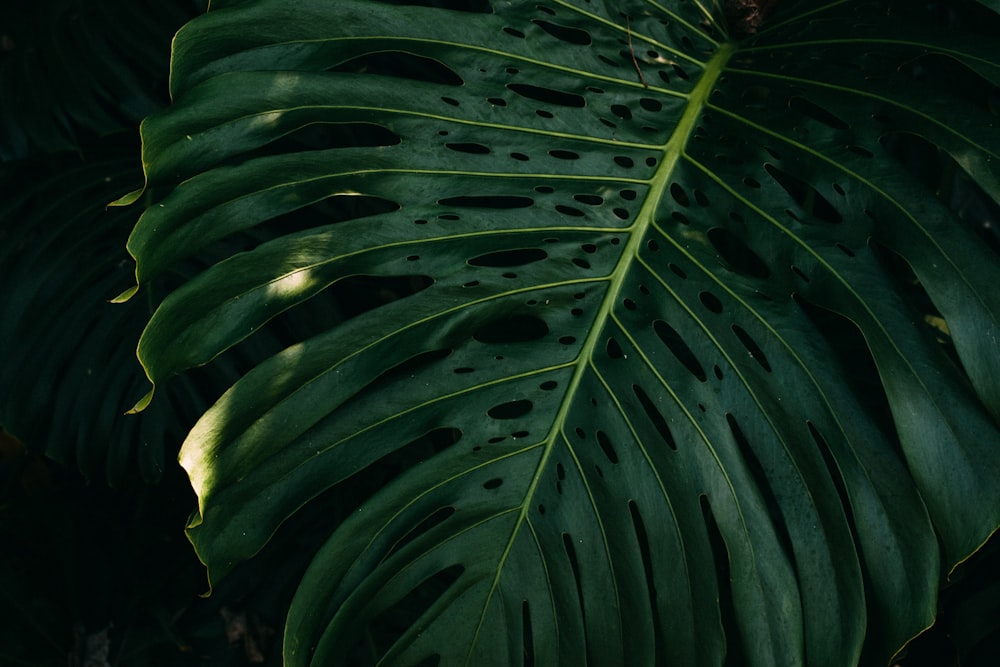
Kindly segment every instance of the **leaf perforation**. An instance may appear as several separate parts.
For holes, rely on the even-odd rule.
[[[841,163],[824,155],[810,147],[719,107],[709,105],[714,110],[739,120],[757,131],[780,140],[837,169],[855,181],[862,184],[894,207],[911,222],[914,227],[921,231],[927,242],[937,250],[938,254],[950,264],[956,275],[960,276],[970,292],[986,312],[990,310],[979,291],[974,288],[965,272],[954,258],[944,250],[940,243],[912,212],[897,199],[860,174],[849,169]],[[829,265],[803,241],[795,237],[802,247],[807,248],[814,257],[821,260],[821,264],[831,273],[835,273]],[[711,177],[715,178],[707,168],[692,159],[692,163]],[[760,212],[745,199],[738,195],[725,185],[736,198]],[[841,282],[852,291],[853,295],[860,301],[860,296],[853,291],[844,279],[837,274]],[[772,222],[785,230],[773,217]],[[877,319],[873,312],[869,311],[873,321]],[[889,339],[888,331],[883,331]],[[897,353],[901,354],[897,347]]]
[[[825,259],[806,242],[784,225],[738,193],[704,166],[689,157],[690,162],[728,191],[733,197],[741,201],[749,208],[753,210],[763,219],[780,229],[788,238],[792,239],[809,254],[832,276],[840,283],[863,309],[869,317],[869,321],[876,327],[894,351],[897,358],[908,368],[924,394],[942,417],[941,421],[945,423],[949,432],[957,439],[959,434],[956,430],[956,425],[946,418],[947,412],[940,407],[940,397],[927,386],[908,357],[901,350],[898,343],[874,312],[866,299],[854,289],[853,285]]]
[[[991,81],[993,65],[951,33],[935,39],[923,10],[883,17],[876,2],[781,2],[773,21],[741,43],[730,40],[719,0],[635,1],[625,7],[591,0],[493,3],[491,16],[457,15],[436,9],[347,0],[332,10],[321,0],[306,0],[296,16],[277,0],[255,0],[211,15],[177,39],[179,111],[147,126],[156,187],[181,183],[146,220],[149,264],[194,249],[203,232],[229,224],[253,241],[279,237],[208,269],[164,302],[164,317],[238,317],[256,331],[277,307],[302,306],[275,323],[285,328],[332,293],[283,293],[265,305],[256,296],[313,278],[321,292],[347,275],[426,275],[426,290],[366,315],[291,331],[301,339],[240,378],[184,446],[205,524],[192,534],[223,573],[339,475],[366,473],[427,427],[464,428],[463,444],[400,465],[405,472],[363,502],[370,514],[345,518],[301,582],[289,626],[311,643],[324,622],[323,651],[310,657],[292,633],[284,647],[292,664],[329,662],[377,612],[390,609],[425,578],[455,562],[469,569],[425,611],[423,593],[409,628],[393,628],[378,651],[382,663],[515,661],[574,662],[621,656],[708,664],[726,659],[849,662],[881,640],[863,637],[868,612],[884,613],[911,583],[917,603],[886,624],[893,642],[932,612],[937,528],[944,544],[961,544],[969,524],[996,521],[996,513],[951,519],[963,481],[995,500],[995,487],[972,463],[996,434],[970,387],[956,389],[975,409],[930,394],[963,383],[961,364],[937,366],[939,349],[907,327],[906,277],[876,256],[882,247],[909,257],[970,360],[994,348],[962,337],[995,332],[997,302],[973,267],[956,265],[964,250],[980,259],[968,238],[930,239],[948,228],[944,207],[892,165],[892,131],[922,130],[978,184],[993,179],[992,129],[977,126],[983,105],[947,126],[931,117],[970,91],[955,84],[930,100],[893,61],[939,53]],[[448,88],[387,75],[323,71],[332,62],[394,51],[435,59],[463,82]],[[322,132],[272,144],[314,121],[372,122],[399,137],[399,148],[350,147],[284,160],[269,158],[322,144]],[[350,190],[397,205],[326,225],[317,198],[327,189]],[[875,361],[859,381],[884,384],[886,415],[860,403],[867,391],[831,382],[859,347]],[[859,329],[851,347],[826,334],[824,316],[806,312],[806,299]],[[748,271],[718,246],[728,232],[768,268]],[[953,444],[959,451],[947,485],[938,485],[932,465]],[[426,532],[407,530],[445,504],[458,511]],[[665,641],[628,644],[632,632],[646,632],[661,614]],[[200,347],[225,349],[243,341],[237,326]],[[670,322],[688,352],[657,337],[657,321]],[[188,364],[168,349],[150,376]],[[834,116],[783,107],[799,95]],[[657,416],[673,429],[677,450],[657,437]],[[827,613],[850,619],[831,633],[819,630]],[[354,85],[363,93],[346,104],[325,104]],[[825,197],[837,215],[807,217]],[[179,330],[157,321],[161,348]],[[980,443],[955,436],[965,417]],[[273,86],[264,100],[252,99],[253,83]],[[595,623],[598,601],[609,607],[606,626]],[[248,91],[240,100],[219,96],[230,86]],[[406,369],[389,383],[375,384],[391,368]],[[896,568],[878,560],[883,547],[892,551]],[[226,309],[226,298],[245,298],[240,311]],[[579,570],[562,535],[573,535]],[[288,23],[259,21],[272,14],[290,17]],[[957,307],[942,299],[969,294]]]
[[[729,66],[728,70],[741,74],[784,81],[837,91],[875,100],[907,112],[966,142],[981,152],[992,157],[1000,157],[1000,153],[982,145],[972,138],[957,131],[953,125],[947,125],[940,120],[924,112],[893,99],[857,88],[850,88],[821,81],[768,72],[758,71]],[[750,125],[754,125],[751,121],[734,113],[710,103],[706,105],[714,110],[721,111]],[[826,159],[809,147],[788,140],[789,142],[821,159]]]

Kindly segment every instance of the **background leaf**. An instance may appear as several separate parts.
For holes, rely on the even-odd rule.
[[[163,300],[140,339],[139,355],[154,384],[213,358],[286,317],[304,323],[295,342],[244,374],[191,431],[180,456],[200,500],[189,534],[215,582],[262,549],[285,519],[333,488],[372,488],[314,556],[291,605],[284,642],[288,664],[327,664],[346,655],[387,664],[573,664],[880,663],[932,620],[941,561],[949,568],[983,544],[1000,520],[997,260],[988,229],[954,207],[955,183],[989,211],[997,204],[996,14],[968,3],[948,28],[924,3],[783,2],[743,41],[730,41],[719,6],[696,3],[481,3],[451,9],[378,2],[257,2],[221,2],[177,34],[172,65],[173,107],[142,125],[147,184],[165,193],[144,213],[129,242],[142,286],[189,257],[219,258]],[[923,149],[934,155],[928,177],[903,156]],[[370,297],[348,309],[346,295],[361,289]]]

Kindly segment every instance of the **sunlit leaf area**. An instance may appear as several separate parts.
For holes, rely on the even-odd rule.
[[[1000,648],[1000,270],[1000,7],[993,0],[231,0],[150,2],[49,0],[0,6],[0,665],[91,667],[220,665],[355,666],[994,666]]]

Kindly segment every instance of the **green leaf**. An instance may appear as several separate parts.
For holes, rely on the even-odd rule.
[[[146,210],[129,241],[141,285],[194,256],[218,259],[163,300],[140,339],[139,357],[155,385],[248,339],[284,312],[313,319],[311,331],[244,374],[191,430],[180,455],[200,502],[188,533],[214,582],[263,549],[283,521],[330,489],[358,489],[357,505],[313,558],[291,603],[283,645],[287,665],[329,665],[350,656],[379,664],[722,664],[853,664],[885,660],[933,620],[939,572],[971,554],[1000,524],[1000,293],[1000,269],[987,225],[967,212],[999,205],[997,109],[988,98],[999,79],[996,14],[962,5],[976,21],[946,29],[923,3],[781,2],[748,38],[730,40],[718,2],[451,2],[463,10],[383,2],[221,2],[177,33],[172,64],[173,107],[142,125],[147,183],[167,193]],[[229,255],[218,244],[256,233],[266,240]],[[372,493],[362,481],[392,475]]]

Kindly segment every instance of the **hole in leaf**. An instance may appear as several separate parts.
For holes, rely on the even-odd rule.
[[[585,99],[580,95],[532,85],[528,84],[508,83],[506,87],[521,96],[534,100],[550,104],[576,108],[581,108],[585,106]]]
[[[385,51],[361,55],[346,61],[330,69],[329,71],[395,77],[423,81],[451,86],[461,86],[465,82],[456,72],[439,61],[403,51]]]
[[[523,416],[532,410],[533,406],[531,400],[519,399],[501,404],[489,409],[487,413],[490,417],[500,420],[506,420],[515,419]]]
[[[812,186],[798,178],[770,164],[766,164],[765,169],[774,179],[792,198],[803,210],[817,219],[832,224],[838,224],[842,222],[842,216],[832,204]]]
[[[446,592],[459,578],[464,571],[464,567],[460,565],[452,565],[428,577],[412,590],[373,619],[365,631],[369,636],[378,638],[375,648],[380,653],[393,645],[412,627],[415,621],[426,613]],[[435,654],[420,662],[418,667],[437,667],[441,658]],[[371,655],[373,646],[367,645],[361,650]]]
[[[851,528],[852,536],[857,540],[854,517],[851,502],[839,467],[827,442],[811,420],[807,420],[806,423],[812,437],[820,451],[829,474],[837,491],[845,515]]]
[[[585,213],[581,210],[576,208],[560,204],[555,207],[556,211],[562,214],[567,215],[574,217],[584,217]]]
[[[300,151],[304,149],[314,150],[350,147],[370,147],[395,145],[400,143],[400,137],[383,126],[372,123],[312,123],[295,130],[271,142],[263,149],[242,155],[241,160],[246,160],[259,155],[274,155]]]
[[[646,110],[652,112],[658,112],[662,110],[662,104],[657,100],[650,98],[641,98],[639,102],[641,107]]]
[[[529,604],[527,600],[522,601],[522,644],[523,650],[522,663],[523,667],[535,667],[533,635]],[[541,505],[539,508],[541,513]]]
[[[871,420],[878,425],[887,442],[891,443],[901,460],[905,460],[900,447],[887,396],[869,347],[858,326],[846,317],[815,305],[796,294],[792,299],[813,324],[816,334],[826,341],[832,353],[832,361],[839,362],[838,377],[842,378],[858,397],[858,403]]]
[[[624,357],[624,353],[615,338],[610,338],[607,342],[606,347],[606,351],[609,357],[613,359],[619,359]]]
[[[566,150],[549,150],[549,155],[555,158],[559,159],[570,160],[575,160],[580,158],[579,154],[575,152]]]
[[[719,314],[723,311],[723,306],[720,300],[713,294],[707,291],[702,291],[699,295],[700,300],[705,307],[713,313]]]
[[[457,512],[453,506],[439,508],[425,518],[415,527],[395,543],[392,548],[385,556],[387,558],[398,552],[408,544],[429,531],[434,527],[441,524]]]
[[[491,152],[489,148],[481,144],[473,143],[448,143],[445,144],[447,148],[454,151],[472,154],[488,154]]]
[[[520,161],[528,161],[529,157],[522,153],[515,152],[510,154],[510,157]]]
[[[629,500],[628,505],[631,518],[642,561],[646,581],[653,624],[654,648],[654,655],[650,663],[657,665],[664,663],[664,651],[663,640],[664,634],[660,618],[657,592],[656,588],[652,556],[648,534],[635,500]]]
[[[682,186],[675,182],[670,185],[670,193],[674,200],[680,205],[687,208],[690,204],[690,201],[685,191]]]
[[[491,97],[486,100],[494,106],[504,107],[508,104],[503,98]]]
[[[731,577],[731,571],[726,544],[714,516],[707,495],[701,494],[700,499],[701,510],[715,567],[719,589],[717,594],[722,627],[726,637],[738,637],[737,617],[733,600]],[[747,664],[741,641],[735,641],[727,644],[726,666],[735,666]]]
[[[503,484],[503,480],[500,478],[493,478],[483,483],[483,488],[487,490],[493,490],[499,488]]]
[[[845,130],[849,128],[849,124],[829,111],[801,97],[796,96],[789,99],[789,106],[792,110],[818,121],[823,124],[834,129],[841,130]]]
[[[706,381],[707,377],[703,368],[698,360],[679,334],[669,324],[662,320],[654,320],[654,331],[661,340],[690,373],[702,382]]]
[[[477,330],[472,337],[476,340],[486,344],[528,342],[542,338],[550,331],[544,321],[537,317],[526,315],[514,315],[507,318],[495,320]]]
[[[791,540],[786,523],[783,517],[780,504],[765,470],[734,415],[726,412],[726,420],[741,455],[762,497],[779,543],[788,561],[794,565],[794,553]]]
[[[440,360],[449,356],[453,352],[449,349],[442,349],[419,353],[387,370],[380,375],[368,385],[369,390],[373,391],[385,386],[402,378],[406,378],[414,375],[421,370]]]
[[[634,161],[630,158],[626,156],[614,156],[614,162],[618,165],[626,169],[634,167]]]
[[[591,44],[592,40],[590,34],[583,30],[571,27],[561,26],[542,20],[536,19],[532,21],[547,33],[561,40],[572,44],[586,46]]]
[[[624,120],[632,120],[632,114],[628,107],[624,105],[618,104],[613,104],[610,108],[613,114],[620,118]]]
[[[596,195],[582,194],[574,195],[574,199],[579,202],[584,204],[596,206],[604,203],[604,199],[601,197]]]
[[[500,251],[484,254],[471,259],[467,263],[474,266],[491,267],[509,267],[520,266],[543,260],[549,255],[545,251],[537,248],[525,248]]]
[[[407,5],[440,8],[471,13],[480,13],[491,14],[493,10],[490,0],[380,0],[383,4],[398,5]]]
[[[761,349],[750,335],[738,325],[734,324],[730,327],[747,350],[750,356],[767,372],[771,373],[771,367],[766,357]]]
[[[670,449],[677,451],[677,445],[666,421],[654,403],[644,391],[642,388],[637,385],[633,384],[632,388],[641,405],[647,416]]]
[[[607,458],[612,464],[617,464],[619,461],[618,455],[609,438],[603,431],[599,430],[596,433],[596,437],[599,445]]]
[[[737,272],[755,278],[764,279],[770,277],[770,271],[762,259],[745,244],[737,235],[722,227],[714,227],[708,231],[707,235],[713,246],[732,269]]]
[[[521,39],[525,39],[525,34],[521,31],[514,28],[508,27],[504,27],[503,30],[506,33],[510,35]]]
[[[332,298],[336,301],[343,319],[354,317],[386,304],[417,293],[433,284],[433,280],[428,276],[419,275],[405,276],[375,276],[357,275],[342,279],[328,288]]]
[[[440,200],[437,202],[443,206],[452,207],[488,208],[505,209],[526,208],[533,205],[534,201],[528,197],[508,195],[491,195],[487,196],[464,196],[452,197]]]
[[[585,608],[583,599],[582,582],[580,575],[578,559],[575,550],[571,536],[567,533],[563,533],[562,536],[564,548],[568,558],[576,585],[578,596],[578,601],[580,606],[581,618]]]

